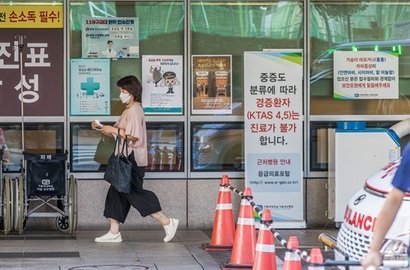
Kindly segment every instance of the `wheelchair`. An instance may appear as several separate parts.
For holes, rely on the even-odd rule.
[[[11,187],[10,182],[11,184],[11,179],[7,176],[3,176],[3,155],[5,147],[3,144],[0,150],[0,230],[4,232],[4,234],[8,234],[10,230],[11,214],[11,202],[12,198]]]
[[[77,222],[77,180],[73,175],[69,173],[68,152],[62,153],[42,154],[23,152],[22,172],[11,185],[11,193],[14,193],[14,203],[11,208],[10,227],[20,234],[24,231],[28,218],[54,217],[57,228],[63,232],[69,232],[72,236],[76,230]]]
[[[4,149],[2,146],[0,149],[0,230],[4,231],[4,234],[8,234],[10,230],[9,226],[10,222],[10,192],[6,192],[6,190],[10,191],[9,186],[10,185],[5,185],[6,180],[3,176],[3,153]],[[9,181],[7,178],[7,183],[9,183]]]

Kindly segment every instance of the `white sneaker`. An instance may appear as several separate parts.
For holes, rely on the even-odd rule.
[[[170,224],[166,226],[163,226],[165,230],[166,234],[166,237],[164,238],[164,242],[168,242],[173,239],[175,235],[179,224],[179,220],[178,219],[170,218]]]
[[[112,234],[110,231],[104,235],[100,237],[95,238],[95,242],[106,243],[110,242],[113,243],[122,242],[122,240],[121,233],[119,232],[116,234]]]

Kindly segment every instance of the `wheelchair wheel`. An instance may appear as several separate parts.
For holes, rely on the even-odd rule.
[[[10,222],[9,223],[9,231],[15,230],[14,229],[14,223],[15,215],[14,211],[15,205],[15,181],[14,181],[11,179],[9,179],[10,193],[10,198],[9,202],[10,206],[9,217]]]
[[[17,209],[16,216],[18,216],[17,227],[16,232],[18,229],[19,234],[22,234],[25,228],[26,224],[26,220],[24,216],[24,203],[25,205],[24,198],[23,179],[23,175],[20,175],[17,180],[16,196],[16,200],[17,204],[16,209]]]
[[[56,220],[56,225],[59,230],[63,232],[65,232],[69,231],[70,234],[73,235],[76,229],[77,223],[77,215],[76,211],[77,203],[77,185],[76,180],[73,175],[71,177],[70,175],[69,186],[68,202],[67,209],[68,215],[66,216],[57,217]]]
[[[2,195],[3,205],[3,226],[4,234],[6,235],[9,233],[10,229],[10,213],[11,205],[10,200],[11,202],[10,182],[10,178],[6,176],[4,178]]]
[[[57,217],[55,220],[57,228],[61,231],[63,232],[67,232],[69,229],[69,224],[68,217],[66,216],[60,216],[62,217]]]
[[[69,200],[69,222],[70,234],[73,235],[76,230],[77,224],[77,182],[76,178],[72,175],[70,177]]]
[[[20,184],[20,180],[21,176],[20,176],[14,180],[12,180],[13,198],[13,218],[13,230],[17,232],[18,231],[21,235],[19,226],[20,222],[20,214],[22,214],[20,207],[22,208],[22,202],[19,202],[23,200],[23,197],[22,190],[20,191],[22,188]]]

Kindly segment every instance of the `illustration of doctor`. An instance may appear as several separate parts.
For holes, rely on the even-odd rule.
[[[117,54],[117,53],[113,48],[113,42],[112,40],[108,40],[107,43],[107,48],[104,50],[100,52],[106,57],[111,58],[115,58]]]

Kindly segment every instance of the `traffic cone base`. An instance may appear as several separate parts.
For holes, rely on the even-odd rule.
[[[222,265],[222,269],[225,270],[247,269],[252,269],[253,265],[240,265],[227,263],[223,263]]]
[[[288,240],[287,245],[288,250],[286,251],[284,261],[283,270],[300,270],[302,269],[301,260],[300,256],[292,251],[293,250],[299,249],[299,244],[298,240],[296,236],[290,236]]]
[[[233,246],[224,246],[216,245],[212,245],[209,243],[207,244],[203,244],[202,246],[204,250],[215,251],[227,251],[232,250]]]

